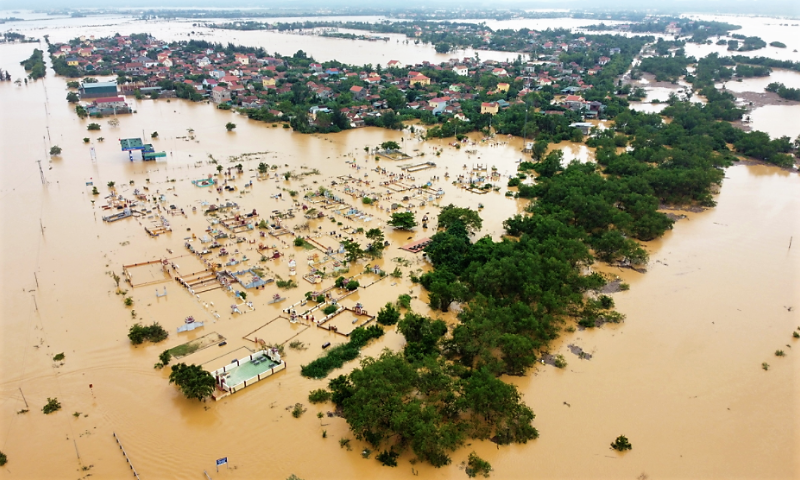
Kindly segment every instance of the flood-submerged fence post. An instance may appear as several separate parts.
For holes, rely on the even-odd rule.
[[[114,431],[112,434],[117,442],[123,454],[133,473],[134,477],[138,480],[140,479],[139,475],[133,466],[119,438]]]

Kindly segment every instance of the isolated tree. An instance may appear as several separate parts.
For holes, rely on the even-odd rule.
[[[378,228],[374,228],[367,231],[366,234],[367,239],[371,240],[372,242],[368,250],[368,253],[375,258],[381,258],[384,247],[385,238],[382,230]]]
[[[50,155],[52,155],[56,156],[61,154],[63,152],[62,151],[61,147],[55,145],[50,148]]]
[[[381,148],[386,151],[387,150],[398,150],[400,149],[400,145],[396,142],[392,141],[388,141],[381,143]]]
[[[268,164],[261,162],[258,166],[258,170],[259,174],[263,174],[262,175],[267,173],[269,168]]]
[[[77,103],[80,99],[76,92],[68,92],[66,99],[69,103]]]
[[[365,253],[357,242],[353,241],[345,240],[344,239],[343,244],[345,251],[347,261],[352,263],[363,257]]]
[[[632,446],[628,440],[624,435],[620,435],[612,444],[611,442],[611,448],[618,451],[623,452],[627,450],[631,450]]]
[[[393,303],[389,302],[383,307],[379,311],[377,317],[377,322],[382,325],[386,325],[388,326],[396,324],[400,318],[400,313]]]
[[[211,373],[196,365],[186,365],[184,362],[171,366],[171,371],[168,382],[176,384],[187,398],[202,400],[209,396],[213,393],[215,386],[215,380]]]
[[[158,138],[159,135],[157,131],[156,131],[151,134],[151,138],[155,139]]]
[[[417,226],[417,223],[412,212],[396,212],[392,214],[391,220],[387,224],[401,230],[410,230]]]
[[[227,131],[229,131],[229,132],[236,128],[236,124],[231,122],[227,122],[225,126]]]
[[[101,126],[97,123],[91,123],[87,126],[87,130],[92,131],[96,131],[101,129]]]

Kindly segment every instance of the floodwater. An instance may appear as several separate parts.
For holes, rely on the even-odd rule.
[[[107,271],[120,272],[123,265],[171,257],[183,275],[205,269],[203,264],[183,248],[184,238],[202,235],[208,224],[199,202],[233,201],[264,216],[293,207],[288,191],[329,187],[334,176],[349,175],[371,184],[349,182],[353,189],[386,196],[376,165],[398,174],[400,164],[433,161],[437,167],[413,173],[415,185],[430,181],[445,192],[438,205],[483,206],[484,233],[499,237],[503,219],[523,211],[526,202],[505,197],[505,184],[523,155],[521,138],[496,137],[487,141],[474,135],[459,150],[444,140],[423,143],[410,133],[365,128],[331,135],[301,135],[200,104],[174,100],[134,101],[137,114],[121,116],[119,128],[100,120],[101,132],[90,132],[65,101],[65,81],[49,72],[48,78],[22,86],[0,82],[0,168],[1,262],[0,339],[0,450],[10,456],[0,478],[125,478],[131,473],[111,434],[117,433],[139,475],[145,478],[199,478],[205,469],[214,478],[286,478],[291,472],[302,478],[408,478],[414,470],[423,478],[464,478],[462,463],[473,450],[493,464],[497,478],[678,478],[797,478],[800,474],[800,420],[798,416],[800,343],[790,335],[800,324],[800,254],[791,239],[800,236],[800,176],[776,168],[744,165],[729,168],[715,209],[689,215],[661,239],[646,245],[652,257],[646,274],[597,266],[631,284],[631,290],[613,295],[626,323],[567,334],[552,348],[570,363],[564,371],[542,366],[525,377],[511,378],[537,415],[538,441],[498,449],[490,442],[473,442],[453,454],[453,465],[440,469],[411,463],[407,452],[394,470],[361,458],[362,443],[353,441],[353,452],[339,448],[338,439],[349,436],[343,419],[315,416],[331,407],[308,405],[307,393],[326,384],[300,377],[299,366],[320,355],[322,342],[342,343],[344,337],[316,328],[272,319],[314,287],[302,280],[314,251],[291,246],[287,238],[244,236],[257,242],[228,245],[232,255],[301,286],[281,292],[287,300],[268,305],[277,287],[247,293],[256,311],[231,315],[232,296],[217,290],[194,297],[173,282],[127,289],[135,305],[126,309]],[[168,371],[152,368],[162,350],[214,332],[226,337],[226,347],[210,346],[181,360],[214,369],[250,353],[252,335],[274,342],[301,341],[306,350],[286,349],[287,370],[219,402],[188,401],[167,381]],[[378,265],[388,272],[400,265],[403,279],[387,277],[341,301],[349,307],[360,301],[371,314],[403,292],[412,294],[414,310],[429,313],[424,292],[407,279],[410,271],[427,268],[421,258],[397,248],[433,233],[420,227],[413,232],[386,232],[391,245]],[[166,215],[174,230],[153,240],[142,229],[158,218],[102,223],[108,180],[125,196],[144,186],[167,196],[163,212],[173,203],[188,215]],[[308,222],[321,242],[335,244],[342,229],[382,227],[389,215],[382,208],[407,196],[418,218],[437,215],[435,206],[411,190],[369,207],[347,196],[347,203],[371,215],[371,222],[337,218],[342,227],[325,219]],[[115,139],[160,133],[152,143],[168,157],[153,163],[129,162]],[[216,173],[209,154],[226,168],[242,162],[245,174],[229,181],[238,191],[222,193],[193,186],[189,181]],[[135,319],[148,323],[158,320],[171,334],[162,344],[132,347],[125,335]],[[406,162],[376,161],[362,149],[388,140],[398,140],[413,159]],[[18,61],[28,57],[34,45],[0,45],[0,65],[16,78],[24,76]],[[457,179],[489,174],[495,166],[500,190],[476,195],[451,184]],[[316,168],[321,173],[292,180],[257,180],[254,169],[262,161],[298,175]],[[403,338],[392,330],[362,351],[364,356],[402,347]],[[619,434],[627,435],[635,449],[621,456],[607,446]],[[285,255],[262,263],[254,248],[261,241]],[[189,314],[206,326],[189,333],[174,333]],[[49,397],[58,397],[63,410],[47,416],[39,412]],[[576,344],[594,355],[589,362],[569,353],[567,345]],[[157,271],[133,269],[134,282],[156,279]],[[591,151],[566,142],[558,146],[588,159]],[[286,409],[300,401],[309,410],[297,420]],[[226,456],[231,466],[214,472],[214,459]],[[299,214],[284,225],[298,229],[307,221]],[[51,144],[64,148],[61,157],[47,158]],[[791,123],[791,117],[775,118],[768,128]],[[297,276],[289,277],[288,259],[297,260]],[[367,286],[379,277],[365,274],[358,279]],[[153,290],[165,286],[169,295],[158,298]],[[232,133],[223,128],[228,120],[238,125]],[[339,178],[334,193],[345,196]],[[64,351],[64,364],[51,358]],[[93,197],[88,181],[102,193]],[[353,369],[353,361],[333,375]],[[42,185],[37,159],[47,184]]]

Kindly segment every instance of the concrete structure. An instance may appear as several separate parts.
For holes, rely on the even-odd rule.
[[[81,98],[93,98],[112,97],[117,96],[118,92],[116,81],[110,82],[82,83],[80,90],[79,89]]]

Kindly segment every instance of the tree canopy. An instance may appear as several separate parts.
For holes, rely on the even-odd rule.
[[[410,230],[414,228],[417,224],[413,212],[395,212],[387,223],[389,225],[401,230]]]
[[[169,378],[169,383],[175,383],[188,399],[195,399],[202,400],[209,396],[213,393],[215,386],[215,380],[211,373],[196,365],[186,365],[184,362],[171,366],[171,372]]]

